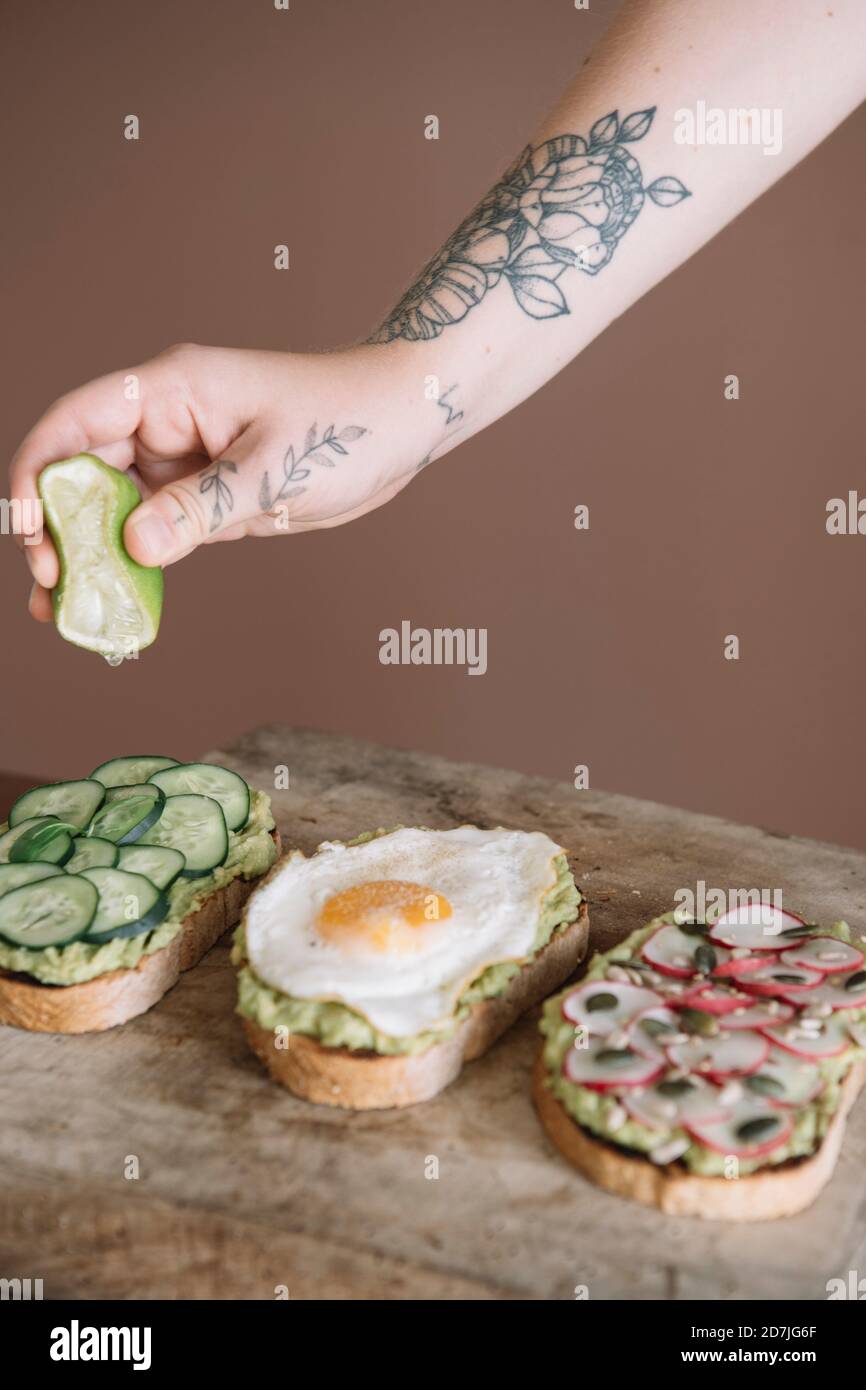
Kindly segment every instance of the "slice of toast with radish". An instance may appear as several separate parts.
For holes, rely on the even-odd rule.
[[[310,860],[297,853],[277,866],[249,901],[232,958],[239,967],[239,1012],[248,1043],[273,1079],[307,1101],[357,1110],[405,1107],[433,1098],[459,1075],[465,1062],[481,1057],[514,1021],[567,979],[586,955],[589,910],[577,890],[561,848],[543,835],[459,826],[453,831],[384,831],[348,845],[324,844]],[[512,936],[508,934],[508,894],[520,897],[521,868],[489,893],[478,889],[478,870],[496,880],[497,866],[486,854],[500,850],[505,861],[534,839],[545,866],[526,893],[536,906],[527,912],[514,905]],[[437,913],[430,925],[412,916],[416,903],[436,901]],[[414,972],[416,989],[400,994],[403,969]],[[363,982],[365,969],[373,970],[373,997],[366,999]],[[433,979],[441,993],[425,1012]],[[545,912],[544,940],[537,946],[539,925]],[[333,1045],[344,1034],[353,1044]],[[307,896],[307,871],[315,879]],[[314,877],[322,864],[321,885]]]
[[[567,1160],[598,1186],[671,1214],[730,1221],[767,1220],[793,1214],[811,1204],[832,1175],[843,1140],[846,1118],[866,1078],[866,953],[844,922],[824,930],[777,908],[739,906],[707,923],[681,922],[673,912],[657,919],[592,961],[584,980],[547,1001],[540,1026],[544,1039],[535,1067],[532,1093],[543,1128]]]
[[[238,774],[211,764],[181,764],[163,757],[114,758],[86,778],[34,788],[15,803],[0,837],[0,1023],[39,1032],[78,1033],[108,1030],[149,1009],[237,922],[248,896],[279,854],[279,839],[265,794],[252,791]]]

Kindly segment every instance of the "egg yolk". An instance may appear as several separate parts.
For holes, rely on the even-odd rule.
[[[356,885],[331,896],[324,903],[316,919],[319,935],[336,945],[360,945],[387,952],[413,951],[422,948],[426,933],[422,930],[451,915],[452,909],[447,899],[429,887],[407,881],[380,880]]]

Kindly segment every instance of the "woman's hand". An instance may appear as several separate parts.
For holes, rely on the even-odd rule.
[[[90,450],[114,467],[133,472],[145,500],[127,521],[123,539],[132,558],[148,566],[171,564],[201,544],[252,535],[267,536],[339,524],[382,504],[407,484],[438,437],[439,423],[429,410],[412,410],[412,396],[422,397],[423,381],[415,371],[407,377],[399,347],[362,347],[325,355],[301,355],[180,345],[129,372],[117,372],[87,384],[56,401],[21,444],[11,467],[11,494],[18,498],[35,498],[38,474],[49,462]],[[58,559],[48,536],[25,550],[36,582],[29,602],[33,616],[50,621],[49,591],[59,580]]]

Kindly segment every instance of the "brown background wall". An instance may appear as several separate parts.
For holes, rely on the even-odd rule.
[[[116,752],[163,751],[188,757],[252,724],[281,719],[570,779],[575,762],[590,764],[591,784],[866,847],[864,773],[864,538],[827,537],[825,501],[866,483],[861,440],[864,182],[860,173],[866,118],[862,109],[801,167],[631,312],[525,406],[424,473],[397,501],[344,529],[208,549],[168,571],[166,613],[158,645],[115,671],[25,617],[26,574],[11,539],[0,544],[5,670],[0,766],[52,777],[74,775]],[[281,14],[266,0],[88,0],[87,5],[5,0],[2,93],[14,130],[2,164],[3,449],[7,455],[51,398],[93,375],[141,360],[176,340],[281,348],[321,348],[362,335],[526,139],[618,8],[606,0],[578,13],[569,0],[296,0]],[[487,626],[489,674],[475,679],[458,669],[381,667],[377,632],[406,618],[421,626]],[[272,247],[288,242],[292,271],[272,269]],[[591,531],[572,530],[575,503],[590,504]],[[141,142],[122,139],[122,118],[140,115]],[[740,636],[740,662],[722,660],[723,636]],[[723,401],[722,380],[740,374],[741,401]],[[440,142],[422,139],[425,114],[440,116]]]

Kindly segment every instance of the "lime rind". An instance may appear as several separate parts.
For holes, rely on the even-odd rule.
[[[137,654],[153,642],[159,629],[163,594],[162,569],[141,566],[130,557],[123,543],[124,522],[142,499],[129,476],[87,453],[48,465],[39,476],[38,486],[44,507],[46,523],[60,561],[60,579],[52,594],[55,622],[60,635],[74,644],[102,654],[112,665]]]

